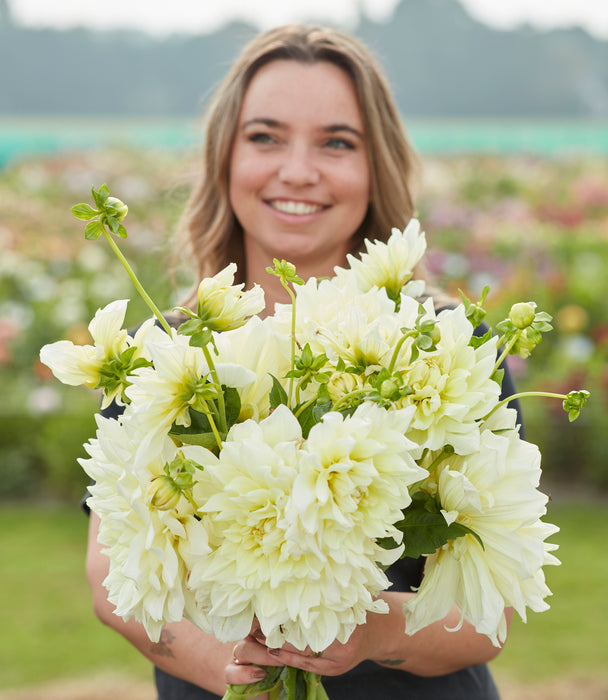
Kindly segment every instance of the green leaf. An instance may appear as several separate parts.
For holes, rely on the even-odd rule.
[[[85,227],[85,239],[90,240],[96,240],[102,235],[103,231],[103,227],[99,221],[90,221]]]
[[[100,188],[98,192],[92,187],[92,195],[96,205],[100,210],[104,208],[105,202],[110,194],[108,186],[104,184]]]
[[[203,330],[204,326],[201,320],[196,317],[194,317],[182,323],[178,328],[178,334],[183,335],[192,335],[199,332]]]
[[[412,502],[404,512],[404,518],[395,525],[404,535],[405,550],[402,556],[415,558],[433,553],[449,541],[465,535],[471,534],[483,545],[478,535],[465,526],[455,522],[448,525],[437,504],[435,499],[422,491],[418,491],[412,498]]]
[[[195,347],[205,347],[208,343],[212,341],[212,333],[209,329],[205,329],[201,331],[193,334],[190,338],[189,345]]]
[[[178,425],[174,423],[171,428],[170,433],[181,437],[183,434],[201,434],[211,432],[211,426],[206,416],[202,413],[191,408],[189,408],[190,422],[190,426]]]
[[[288,405],[288,396],[285,390],[277,378],[271,374],[273,385],[269,395],[269,399],[271,408],[274,409],[281,405]]]
[[[71,209],[72,214],[77,218],[83,220],[89,220],[97,216],[100,212],[89,205],[85,203],[79,203],[81,204],[74,205]]]
[[[183,444],[201,446],[212,451],[217,447],[217,442],[215,436],[212,432],[202,433],[197,433],[177,432],[173,429],[169,432],[169,436],[179,439]],[[220,437],[223,441],[226,436],[220,433]]]
[[[127,233],[126,229],[124,225],[120,224],[117,231],[117,234],[119,237],[124,239],[127,238]]]
[[[492,331],[488,330],[483,336],[472,335],[469,341],[469,345],[475,349],[481,346],[487,342],[492,338]]]
[[[307,342],[302,351],[300,358],[300,362],[302,366],[306,367],[310,367],[312,363],[313,359],[313,354],[309,344]]]
[[[312,427],[320,420],[315,413],[315,404],[313,403],[305,408],[298,416],[298,420],[302,429],[302,434],[304,439],[307,438]],[[297,412],[297,406],[294,412]]]
[[[239,393],[237,389],[233,387],[229,387],[222,385],[222,388],[224,392],[224,401],[225,405],[227,426],[229,428],[237,422],[241,411],[241,401]]]

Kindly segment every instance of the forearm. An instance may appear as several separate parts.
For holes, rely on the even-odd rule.
[[[222,696],[225,690],[225,668],[231,660],[234,644],[221,644],[214,636],[203,632],[186,620],[166,625],[157,644],[151,641],[142,625],[132,619],[126,622],[114,613],[114,607],[107,599],[107,592],[102,584],[108,572],[109,560],[101,552],[100,546],[97,541],[98,519],[92,512],[89,534],[89,540],[87,556],[87,576],[92,592],[95,613],[102,622],[117,631],[155,665],[166,672]]]
[[[402,607],[405,600],[415,594],[385,592],[382,596],[389,605],[390,611],[388,615],[370,615],[367,626],[369,636],[377,650],[370,655],[371,660],[388,667],[401,669],[420,676],[436,676],[457,671],[468,666],[488,662],[500,652],[500,648],[494,646],[488,637],[477,632],[473,626],[465,621],[457,631],[450,631],[457,627],[460,621],[460,612],[454,607],[446,618],[430,625],[411,636],[404,633],[406,627]],[[506,614],[509,623],[512,612],[507,609]]]

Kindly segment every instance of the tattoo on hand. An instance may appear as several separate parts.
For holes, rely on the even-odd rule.
[[[383,665],[390,666],[397,666],[403,664],[405,661],[405,659],[384,659],[386,660],[382,660],[378,661],[378,663]]]
[[[166,630],[162,630],[159,642],[152,644],[150,649],[151,653],[160,656],[175,658],[175,656],[171,648],[171,643],[177,638],[172,633],[165,629]]]

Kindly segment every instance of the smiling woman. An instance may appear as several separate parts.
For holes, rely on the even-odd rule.
[[[256,270],[272,264],[273,257],[288,258],[305,278],[313,275],[330,276],[335,266],[341,264],[352,247],[352,238],[364,219],[368,208],[370,179],[363,123],[351,81],[341,68],[326,62],[307,65],[281,59],[266,65],[254,76],[245,96],[231,158],[230,202],[243,231],[248,280]]]
[[[416,161],[383,74],[368,50],[352,37],[330,29],[292,25],[262,34],[246,47],[210,103],[200,180],[194,187],[181,224],[202,279],[218,273],[230,263],[237,263],[240,283],[263,288],[270,313],[275,302],[290,302],[289,292],[278,277],[266,274],[275,257],[295,263],[298,275],[306,279],[332,275],[336,266],[343,266],[371,240],[405,236],[414,209],[411,183]],[[130,574],[111,568],[99,539],[100,517],[92,508],[87,570],[98,617],[126,637],[155,664],[159,700],[208,700],[223,692],[226,681],[232,685],[251,684],[285,666],[323,676],[331,700],[406,696],[411,699],[496,700],[497,692],[485,662],[495,657],[500,648],[468,622],[461,623],[458,607],[450,604],[446,614],[412,636],[405,635],[404,604],[412,601],[422,580],[423,560],[407,558],[394,563],[385,572],[393,587],[387,592],[372,581],[360,551],[337,547],[336,562],[325,557],[320,565],[304,565],[321,545],[310,539],[294,565],[305,576],[283,602],[274,583],[264,599],[263,611],[292,610],[305,601],[303,645],[285,636],[282,622],[274,635],[263,623],[265,613],[260,609],[257,620],[244,619],[256,572],[242,573],[249,557],[229,555],[216,561],[215,573],[227,577],[226,585],[240,592],[220,600],[212,596],[212,606],[240,619],[238,628],[218,621],[213,634],[181,617],[178,592],[167,604],[175,613],[150,644],[143,625],[131,618],[126,623],[116,615],[103,584]],[[222,447],[219,460],[210,458],[204,474],[221,482],[227,467],[239,473],[238,514],[259,535],[278,512],[265,497],[258,504],[259,491],[250,478],[270,479],[271,467],[300,446],[302,432],[292,434],[278,407],[254,428],[267,431],[276,456],[255,449],[254,433],[244,433],[247,447]],[[342,490],[346,502],[374,502],[380,510],[389,506],[393,496],[410,483],[405,478],[392,485],[382,470],[395,471],[396,463],[381,456],[393,442],[402,443],[404,426],[392,427],[382,413],[367,433],[356,420],[351,428],[357,447],[342,435],[342,417],[325,422],[332,430],[321,440],[330,474],[341,472],[350,461],[355,474],[360,456],[372,452],[366,473],[380,474],[378,489],[357,481]],[[220,532],[226,489],[220,487],[208,514]],[[256,323],[250,324],[240,350],[257,361]],[[394,561],[378,550],[382,536],[365,520],[365,532],[373,532],[373,563]],[[143,576],[153,604],[165,605],[153,595],[154,577]],[[499,606],[502,642],[510,613]],[[199,579],[216,574],[199,560]],[[410,299],[411,325],[420,309],[418,300]],[[299,480],[297,490],[300,506],[307,491]],[[281,479],[296,475],[293,469],[279,468]],[[274,363],[271,373],[284,378],[286,371]],[[494,397],[499,386],[488,378],[488,390]],[[329,603],[347,607],[344,619]],[[205,596],[196,601],[205,612],[210,609]],[[327,604],[328,616],[318,615],[317,605]],[[142,392],[138,377],[129,391]],[[322,313],[323,300],[309,302]],[[234,541],[247,547],[248,541],[238,535]],[[352,287],[343,291],[352,304]],[[222,644],[219,639],[236,639],[237,643]],[[104,469],[91,476],[103,480]],[[190,523],[198,529],[203,516]],[[281,504],[280,488],[272,490]],[[250,519],[247,503],[255,505]],[[137,451],[139,438],[130,446]]]

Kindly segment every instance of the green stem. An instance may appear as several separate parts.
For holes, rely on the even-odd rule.
[[[407,338],[411,337],[416,334],[410,330],[408,333],[402,335],[402,336],[396,345],[388,368],[388,371],[392,374],[395,365],[397,360],[398,356],[403,344]]]
[[[171,336],[172,331],[166,320],[138,279],[130,265],[113,239],[110,233],[106,230],[105,226],[102,225],[103,233],[110,246],[122,264],[133,283],[137,291],[156,317],[164,330]]]
[[[337,411],[353,397],[363,394],[370,394],[370,388],[360,388],[346,394],[336,402],[332,408],[333,411]]]
[[[208,364],[213,379],[218,389],[218,394],[217,398],[218,404],[220,429],[224,434],[227,433],[227,422],[224,395],[211,354],[207,346],[204,346],[202,349]],[[219,446],[221,450],[221,442]]]
[[[303,404],[298,409],[294,414],[296,418],[298,418],[300,414],[310,406],[310,405],[315,403],[317,399],[316,395]]]
[[[496,410],[514,400],[527,397],[538,397],[555,398],[565,400],[567,395],[549,392],[533,391],[528,392],[522,392],[514,394],[502,400],[485,416],[483,420],[487,420]]]
[[[222,450],[222,442],[221,437],[219,433],[212,413],[208,406],[207,402],[205,400],[201,405],[202,411],[207,418],[213,434],[219,449]]]
[[[523,331],[524,330],[519,330],[513,337],[505,347],[503,351],[496,362],[494,367],[493,374],[498,370],[505,359],[508,355],[511,349],[515,344],[519,338]],[[499,348],[504,339],[504,335],[497,344]]]
[[[296,335],[296,300],[294,294],[286,280],[281,277],[281,283],[287,291],[291,299],[292,306],[291,327],[291,350],[290,367],[293,372],[295,369],[295,357]],[[288,404],[291,408],[293,393],[293,377],[290,377],[289,381],[288,400]]]

